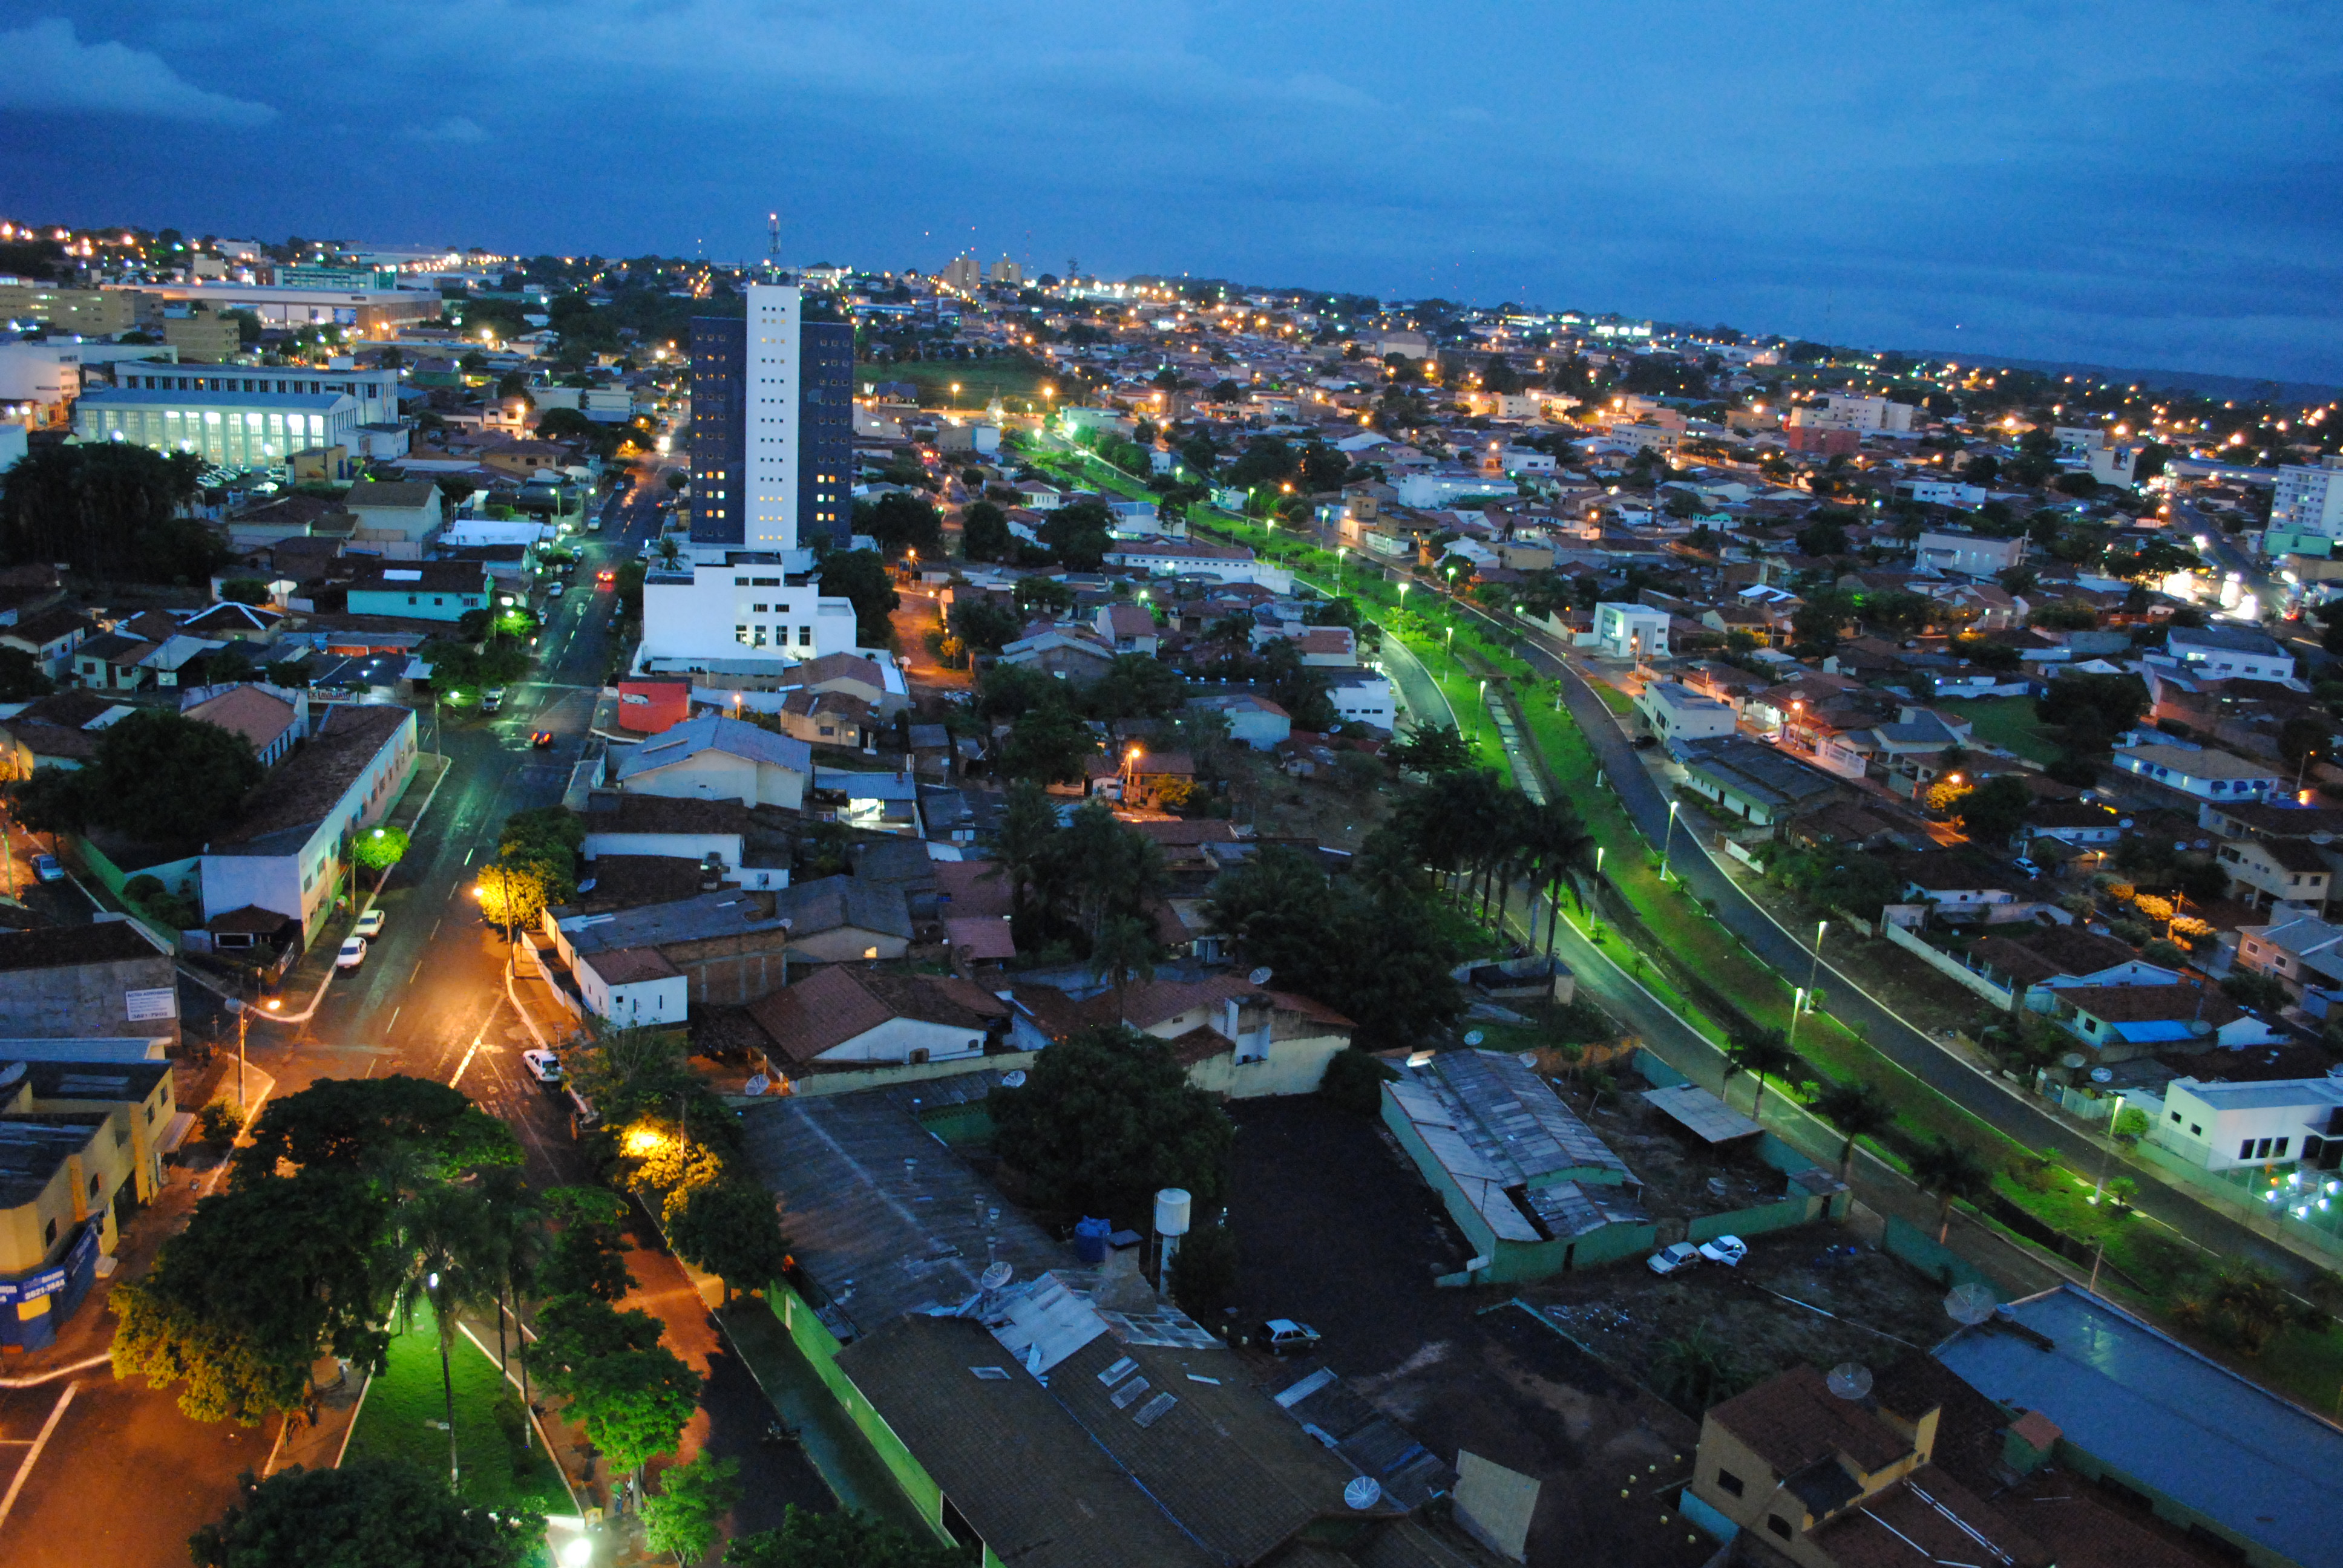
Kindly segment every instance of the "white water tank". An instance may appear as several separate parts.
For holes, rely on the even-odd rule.
[[[1160,1189],[1155,1198],[1154,1228],[1157,1234],[1168,1238],[1183,1237],[1191,1228],[1192,1201],[1189,1191],[1176,1188]]]

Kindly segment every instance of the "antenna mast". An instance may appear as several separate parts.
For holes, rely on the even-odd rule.
[[[780,270],[779,236],[777,211],[769,214],[769,272],[775,281],[779,281]]]

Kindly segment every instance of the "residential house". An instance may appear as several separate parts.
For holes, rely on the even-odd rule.
[[[605,954],[653,951],[683,980],[688,1003],[743,1005],[786,985],[789,963],[817,964],[903,958],[914,933],[901,890],[843,875],[758,892],[726,887],[679,900],[593,914],[548,910],[539,960],[575,971],[598,964]],[[637,972],[646,966],[626,960],[631,984],[652,988],[635,995],[673,997],[673,975]],[[582,999],[586,985],[582,973],[572,982]],[[669,1021],[683,1020],[669,1003]]]
[[[444,522],[442,494],[437,483],[426,480],[387,483],[364,483],[351,486],[341,503],[357,521],[351,540],[359,552],[406,561],[421,559],[426,543],[440,531]]]
[[[1838,779],[1775,747],[1735,737],[1696,745],[1685,754],[1684,787],[1719,804],[1726,812],[1758,827],[1773,827],[1839,798],[1845,788]]]
[[[797,736],[775,733],[740,720],[710,714],[679,723],[618,756],[608,773],[622,793],[700,800],[733,799],[745,808],[764,805],[800,810],[813,768],[809,745]]]
[[[1730,737],[1736,731],[1735,715],[1733,708],[1676,681],[1646,681],[1634,699],[1635,709],[1643,718],[1650,733],[1666,744],[1676,745]]]
[[[303,689],[283,690],[248,683],[234,686],[216,695],[205,696],[181,710],[185,718],[220,726],[244,738],[264,768],[272,767],[286,757],[308,727],[308,693]]]
[[[1129,603],[1113,603],[1099,606],[1092,619],[1097,634],[1119,654],[1133,653],[1154,657],[1161,646],[1159,629],[1151,613],[1144,606]]]
[[[1337,674],[1329,680],[1327,696],[1337,715],[1345,725],[1366,725],[1389,733],[1396,728],[1397,697],[1392,681],[1379,671],[1362,670]]]
[[[1940,918],[1959,920],[1980,919],[1992,922],[2026,918],[2041,905],[2028,879],[2016,869],[1971,848],[1955,849],[1930,849],[1905,857],[1896,869],[1903,882],[1902,900],[1932,906],[1932,913]]]
[[[285,612],[269,607],[223,599],[193,613],[180,622],[180,631],[220,643],[235,641],[260,644],[273,639],[287,618]]]
[[[1220,715],[1227,721],[1230,737],[1255,750],[1272,751],[1292,733],[1292,718],[1282,707],[1266,698],[1247,692],[1191,699],[1187,704],[1188,711]]]
[[[813,975],[750,1005],[749,1017],[771,1042],[766,1055],[785,1080],[827,1070],[923,1066],[931,1062],[982,1060],[988,1042],[1010,1017],[1011,1007],[990,992],[961,978],[886,974],[843,963],[819,970]]]
[[[2215,857],[2231,879],[2229,896],[2253,905],[2293,904],[2307,905],[2323,911],[2328,896],[2332,866],[2328,854],[2309,841],[2296,838],[2258,837],[2218,840]]]
[[[746,842],[750,828],[749,811],[736,800],[688,799],[595,789],[588,798],[582,853],[589,863],[604,856],[684,859],[724,871],[742,870],[747,864]],[[785,885],[786,870],[775,885]]]
[[[882,720],[910,705],[900,667],[856,653],[835,652],[800,661],[789,672],[789,688],[814,693],[850,696],[866,704]]]
[[[2162,1111],[2152,1132],[2154,1141],[2195,1165],[2214,1171],[2297,1163],[2312,1170],[2333,1170],[2338,1164],[2328,1150],[2343,1156],[2343,1080],[2322,1076],[2311,1079],[2231,1081],[2178,1078],[2166,1085]]]
[[[2165,658],[2192,672],[2223,678],[2240,678],[2282,682],[2294,678],[2297,659],[2268,634],[2253,627],[2223,624],[2189,628],[2174,626],[2167,632]]]
[[[387,817],[417,769],[416,715],[402,707],[351,703],[334,705],[315,727],[306,746],[279,764],[254,792],[237,821],[219,830],[199,857],[203,905],[207,917],[255,905],[297,921],[305,946],[324,924],[347,873],[344,846],[357,831]]]
[[[478,562],[417,560],[402,564],[378,561],[358,561],[347,588],[347,605],[349,614],[449,623],[458,622],[467,611],[488,608],[492,591],[487,569]]]
[[[72,655],[96,634],[96,625],[85,615],[61,608],[48,608],[0,628],[0,647],[14,648],[28,655],[41,673],[55,682],[62,679],[72,664]]]
[[[2261,801],[2284,789],[2286,780],[2266,764],[2252,761],[2226,751],[2159,743],[2118,748],[2112,753],[2116,767],[2198,799],[2218,803],[2248,800]]]
[[[2271,1043],[2285,1037],[2258,1017],[2245,1011],[2220,991],[2191,984],[2065,987],[2056,991],[2057,1017],[2081,1042],[2092,1049],[2101,1065],[2177,1049],[2189,1051]]]
[[[2240,926],[2236,930],[2236,964],[2244,970],[2279,980],[2292,996],[2301,998],[2308,990],[2332,990],[2343,987],[2343,930],[2319,919],[2305,916],[2270,924]]]
[[[91,689],[126,691],[136,689],[149,683],[150,674],[144,662],[159,644],[115,630],[79,642],[69,654],[75,683]]]
[[[1924,530],[1916,543],[1916,562],[1923,567],[1975,578],[1991,578],[2017,565],[2024,558],[2027,541],[2023,536],[2008,538],[1991,538],[1973,534]]]
[[[1615,658],[1640,660],[1670,658],[1668,637],[1672,616],[1666,611],[1638,604],[1606,601],[1596,604],[1593,639],[1600,656]]]
[[[1332,1057],[1349,1045],[1354,1024],[1312,1000],[1258,985],[1242,975],[1218,974],[1201,980],[1160,979],[1131,984],[1122,992],[1093,983],[1076,992],[1030,980],[1012,987],[1010,1041],[1014,1049],[1035,1050],[1087,1030],[1121,1024],[1168,1041],[1195,1086],[1234,1098],[1299,1094],[1315,1091]]]
[[[1100,677],[1117,656],[1110,644],[1089,630],[1048,626],[1005,644],[998,660],[1002,664],[1034,668],[1064,679],[1085,683]]]
[[[1967,721],[1950,719],[1928,709],[1904,706],[1896,723],[1875,727],[1871,732],[1874,756],[1885,773],[1890,791],[1906,798],[1916,797],[1944,770],[1940,759],[1946,750],[1965,746],[1974,729]]]
[[[782,733],[809,744],[860,749],[874,746],[880,729],[871,708],[857,697],[841,693],[811,692],[801,689],[787,693],[778,715]]]

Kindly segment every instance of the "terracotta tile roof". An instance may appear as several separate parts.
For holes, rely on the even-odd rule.
[[[245,684],[184,710],[183,717],[216,725],[241,736],[256,754],[266,750],[293,725],[296,716],[293,705],[256,687]]]
[[[2108,1023],[2137,1023],[2200,1019],[2216,1029],[2243,1016],[2243,1010],[2219,991],[2186,984],[2156,986],[2101,986],[2067,988],[2060,992],[2062,999],[2071,1002],[2078,1010]]]
[[[606,984],[614,986],[676,977],[681,973],[655,948],[637,947],[584,955],[585,960]]]
[[[828,965],[804,981],[772,993],[750,1005],[747,1013],[771,1040],[780,1054],[795,1063],[809,1062],[823,1053],[900,1017],[982,1033],[1009,1014],[1008,1006],[984,990],[956,977],[887,975],[846,965]]]
[[[52,969],[166,956],[128,920],[114,920],[76,926],[42,928],[0,933],[0,971]]]
[[[1858,1403],[1840,1399],[1830,1392],[1820,1370],[1800,1365],[1712,1409],[1707,1415],[1746,1445],[1780,1477],[1789,1477],[1815,1462],[1844,1453],[1868,1473],[1877,1471],[1910,1451],[1909,1444],[1875,1415]]]

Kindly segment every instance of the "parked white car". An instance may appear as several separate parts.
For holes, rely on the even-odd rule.
[[[1734,1235],[1723,1235],[1703,1243],[1697,1249],[1701,1258],[1730,1267],[1735,1267],[1748,1253],[1747,1244]]]
[[[522,1060],[528,1070],[541,1084],[551,1085],[560,1083],[562,1077],[561,1065],[555,1052],[543,1049],[531,1049],[522,1052]]]
[[[354,970],[364,962],[367,950],[367,944],[364,938],[351,936],[340,945],[334,961],[336,968],[341,970]]]
[[[370,941],[380,935],[384,928],[386,918],[385,912],[378,908],[368,910],[359,916],[354,930],[356,935]]]

